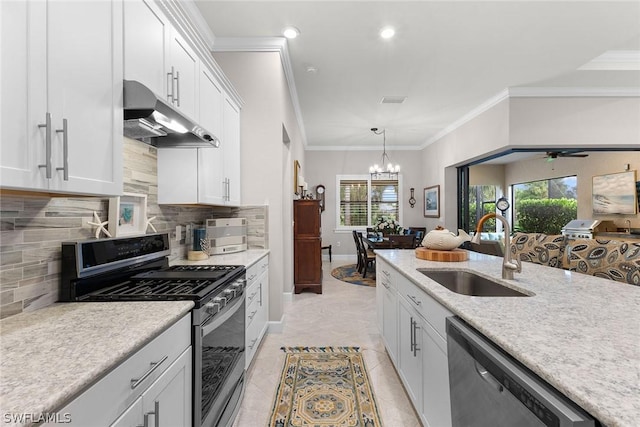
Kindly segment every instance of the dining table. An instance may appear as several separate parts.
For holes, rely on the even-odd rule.
[[[378,249],[387,249],[391,248],[391,244],[389,238],[384,236],[380,237],[381,236],[369,236],[362,239],[367,244],[369,248],[373,250]]]

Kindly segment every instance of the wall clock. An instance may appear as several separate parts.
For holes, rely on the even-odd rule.
[[[316,194],[316,198],[320,201],[320,205],[321,211],[325,211],[325,186],[321,184],[316,186],[316,191],[315,189]]]
[[[501,211],[502,215],[503,217],[505,213],[505,211],[509,209],[510,205],[508,201],[505,197],[500,197],[496,202],[496,207]]]

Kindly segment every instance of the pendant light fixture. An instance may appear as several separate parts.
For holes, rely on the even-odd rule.
[[[400,167],[399,165],[393,165],[390,160],[386,152],[386,132],[385,128],[380,131],[376,128],[371,128],[371,130],[374,134],[378,135],[383,134],[383,151],[382,156],[381,165],[375,164],[368,169],[371,175],[371,179],[380,179],[397,180]]]

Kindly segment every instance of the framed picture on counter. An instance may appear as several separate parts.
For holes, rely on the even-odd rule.
[[[109,220],[108,227],[109,231],[113,237],[125,236],[126,235],[145,234],[147,226],[147,195],[143,194],[125,193],[122,196],[110,198],[109,205]]]

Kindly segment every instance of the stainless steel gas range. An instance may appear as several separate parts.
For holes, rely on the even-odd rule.
[[[168,257],[170,252],[168,233],[62,243],[62,276],[60,294],[62,301],[117,301],[192,300],[195,304],[192,315],[193,377],[193,427],[229,426],[232,422],[238,410],[244,392],[245,342],[245,307],[244,290],[246,282],[244,266],[194,265],[169,266]]]

